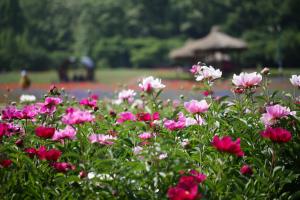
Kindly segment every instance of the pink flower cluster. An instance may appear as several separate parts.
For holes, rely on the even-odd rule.
[[[191,73],[195,75],[196,79],[196,81],[201,81],[205,80],[212,81],[221,77],[222,76],[222,72],[218,69],[213,68],[212,66],[198,65],[193,65],[191,69],[190,70]]]
[[[132,103],[134,101],[134,97],[136,94],[137,93],[133,90],[129,89],[127,90],[122,90],[118,95],[118,99],[122,101],[122,102],[126,102],[125,101],[129,103]]]
[[[190,113],[194,114],[199,113],[197,114],[202,113],[208,111],[208,109],[210,105],[205,101],[207,100],[196,101],[198,100],[192,100],[189,102],[185,102],[184,105],[185,109]]]
[[[24,130],[18,125],[16,125],[12,123],[0,123],[0,138],[4,136],[10,137],[15,134],[17,133],[21,133],[22,134]]]
[[[66,110],[66,114],[62,117],[62,122],[69,125],[77,124],[81,124],[86,122],[90,122],[94,121],[95,117],[96,116],[92,115],[89,111],[82,110],[75,108],[74,108],[71,107]]]
[[[258,86],[262,80],[262,76],[256,72],[250,73],[243,72],[238,75],[234,74],[233,77],[232,83],[236,86],[240,88],[250,88],[254,86]]]
[[[41,106],[40,107],[40,113],[47,114],[53,114],[56,110],[57,105],[61,104],[62,103],[62,99],[58,97],[46,97],[44,103],[38,103],[37,105]]]
[[[164,127],[172,131],[175,130],[183,129],[184,128],[193,125],[201,125],[205,122],[204,121],[199,114],[194,116],[196,118],[192,118],[190,117],[186,118],[182,112],[181,112],[176,116],[178,117],[177,120],[169,120],[165,119],[164,122]]]
[[[2,120],[6,120],[21,119],[32,119],[39,114],[39,110],[38,110],[37,106],[33,105],[27,105],[20,109],[20,110],[18,109],[14,106],[8,106],[2,110]]]
[[[125,122],[126,121],[136,121],[136,116],[130,112],[123,112],[119,113],[117,121],[118,124],[121,124]]]
[[[117,138],[110,135],[98,134],[91,134],[89,137],[90,142],[93,143],[98,143],[104,145],[111,145],[115,143],[113,141],[117,139]]]
[[[195,200],[201,198],[202,194],[198,192],[198,185],[206,180],[206,176],[203,174],[195,170],[191,170],[188,176],[182,176],[179,181],[177,185],[168,189],[167,195],[170,200]]]
[[[244,152],[242,150],[240,146],[240,138],[239,138],[235,141],[232,140],[230,136],[224,136],[224,137],[220,139],[218,136],[214,136],[212,143],[213,146],[218,150],[222,152],[225,152],[233,154],[239,157],[240,157],[244,156]]]
[[[93,108],[97,107],[97,100],[96,99],[84,98],[86,99],[82,99],[79,103],[81,105]]]
[[[68,125],[64,128],[66,129],[58,130],[58,131],[56,130],[52,138],[52,140],[56,141],[60,140],[67,139],[73,140],[76,139],[76,131],[72,126]]]
[[[266,126],[271,126],[277,123],[278,120],[284,117],[286,117],[290,115],[294,115],[297,113],[294,111],[289,111],[291,110],[287,107],[282,106],[278,104],[270,106],[268,106],[266,108],[266,113],[263,114],[261,118],[261,120],[265,125]]]
[[[56,149],[53,149],[47,150],[45,146],[41,146],[39,149],[31,148],[29,148],[25,149],[25,151],[28,155],[29,157],[33,158],[35,156],[39,156],[37,157],[41,160],[53,161],[57,161],[60,157],[62,153],[62,152]]]

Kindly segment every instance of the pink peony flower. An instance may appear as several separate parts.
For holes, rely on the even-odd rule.
[[[172,130],[176,130],[185,128],[186,120],[186,119],[183,113],[181,112],[179,113],[178,114],[178,119],[177,121],[173,120],[164,120],[164,126],[168,129],[172,131]]]
[[[118,124],[124,123],[126,121],[134,121],[136,120],[136,116],[130,112],[123,112],[119,113],[117,121]]]
[[[132,103],[134,101],[134,97],[136,94],[137,93],[133,90],[129,89],[130,90],[122,90],[118,95],[118,99],[122,101],[122,102],[127,101],[128,103]]]
[[[240,157],[244,156],[244,152],[241,150],[240,143],[240,139],[239,137],[236,141],[232,141],[231,137],[227,136],[224,136],[224,137],[220,139],[218,136],[214,136],[212,143],[213,146],[218,150],[222,152],[226,152],[229,153],[234,154],[239,157]]]
[[[21,119],[22,117],[22,112],[15,107],[17,106],[9,106],[5,107],[2,111],[2,120],[6,120]]]
[[[155,79],[154,77],[150,76],[148,77],[143,79],[141,83],[139,85],[140,88],[144,91],[149,93],[153,91],[154,90],[159,90],[165,88],[165,85],[162,84],[160,79]]]
[[[69,125],[76,124],[81,124],[86,122],[90,122],[94,121],[95,117],[96,116],[92,115],[89,111],[82,110],[75,108],[74,108],[71,107],[66,110],[66,114],[62,117],[62,122]]]
[[[264,126],[269,126],[274,125],[277,121],[277,120],[290,115],[294,115],[297,113],[294,111],[291,112],[289,108],[288,107],[284,107],[278,104],[276,105],[266,107],[266,113],[263,114],[261,118],[261,121],[266,125]]]
[[[199,65],[193,65],[191,69],[190,68],[190,72],[194,75],[201,71],[201,66]]]
[[[99,143],[103,145],[111,145],[115,143],[112,141],[117,139],[117,138],[110,135],[98,134],[91,134],[89,137],[90,142],[93,143]]]
[[[289,131],[279,127],[275,128],[267,127],[266,130],[262,131],[261,133],[262,137],[271,139],[273,142],[280,143],[284,143],[288,142],[292,139],[292,135]]]
[[[296,76],[298,75],[292,75],[292,77],[290,79],[291,84],[296,87],[299,87],[300,89],[300,75]]]
[[[222,76],[222,72],[218,69],[216,69],[211,66],[207,67],[209,66],[201,66],[199,71],[199,69],[197,69],[196,77],[196,81],[201,81],[205,80],[212,81],[221,77]]]
[[[238,75],[234,74],[233,77],[232,83],[236,86],[238,87],[249,88],[254,86],[258,86],[262,80],[262,76],[256,72],[250,73],[243,72]]]
[[[59,172],[65,173],[66,172],[71,170],[75,170],[76,169],[75,165],[69,164],[71,163],[63,162],[53,162],[55,163],[51,163],[50,165]]]
[[[252,175],[253,173],[253,172],[250,166],[245,164],[245,165],[242,166],[240,170],[240,173],[244,175]]]
[[[54,136],[53,134],[52,140],[56,141],[59,140],[67,139],[74,140],[76,137],[76,130],[71,126],[68,125],[65,127],[66,128],[58,131],[55,131]]]
[[[54,136],[55,128],[40,126],[35,129],[35,134],[40,137],[43,138],[52,138],[53,134]]]
[[[82,99],[79,103],[80,105],[89,106],[87,107],[95,108],[97,105],[97,100],[93,99],[89,100],[91,99],[86,98],[84,99]]]
[[[210,105],[205,101],[207,100],[196,101],[198,100],[192,100],[189,102],[185,102],[184,105],[185,109],[189,112],[193,114],[198,113],[202,113],[207,111]]]
[[[195,115],[195,118],[191,118],[191,117],[186,118],[185,125],[187,127],[193,125],[203,125],[205,121],[204,120],[200,115]]]
[[[25,105],[21,111],[22,115],[22,119],[32,119],[38,115],[39,114],[39,110],[38,110],[37,106],[33,105],[26,105],[26,107]]]
[[[144,140],[149,139],[150,139],[154,136],[152,134],[148,132],[145,132],[143,133],[138,136],[139,138]]]
[[[189,173],[194,176],[197,182],[200,183],[204,182],[206,179],[206,175],[205,175],[201,173],[196,170],[190,170],[190,172]]]
[[[56,110],[56,106],[62,103],[62,99],[57,97],[46,97],[45,101],[43,101],[45,102],[39,105],[41,105],[40,110],[41,113],[46,114],[53,114]]]

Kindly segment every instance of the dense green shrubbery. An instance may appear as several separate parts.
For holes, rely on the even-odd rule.
[[[200,198],[200,193],[203,199],[299,199],[300,175],[299,102],[293,95],[280,91],[269,94],[267,76],[254,73],[235,76],[233,82],[236,86],[233,98],[223,97],[219,98],[212,95],[212,80],[221,76],[221,72],[207,68],[209,74],[204,74],[195,66],[193,73],[197,74],[197,80],[204,81],[207,98],[200,101],[190,101],[186,99],[161,101],[159,96],[164,86],[159,81],[149,77],[138,85],[142,90],[139,100],[134,100],[136,94],[132,89],[120,92],[117,100],[99,100],[93,95],[79,102],[53,87],[41,103],[26,103],[35,99],[24,95],[21,99],[24,105],[11,106],[3,109],[0,130],[0,194],[3,199],[151,199],[191,199]],[[262,94],[255,95],[257,87],[262,86]],[[196,170],[204,174],[198,174],[190,170]]]

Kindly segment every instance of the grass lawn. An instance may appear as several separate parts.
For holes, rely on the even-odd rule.
[[[95,78],[97,82],[108,84],[113,83],[125,83],[130,80],[139,77],[147,76],[152,75],[156,77],[159,77],[163,79],[188,79],[190,74],[171,69],[164,70],[158,69],[152,70],[154,69],[137,69],[119,68],[117,69],[101,69],[96,70]],[[54,83],[59,81],[58,79],[57,72],[53,70],[48,71],[36,72],[29,72],[29,76],[31,80],[35,83]],[[20,72],[16,71],[4,73],[0,73],[0,83],[14,83],[19,81],[20,77]],[[77,70],[75,71],[70,71],[69,77],[73,77],[74,74],[81,74],[85,75],[85,70]]]

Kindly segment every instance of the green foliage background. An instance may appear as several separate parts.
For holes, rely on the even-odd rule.
[[[300,4],[298,0],[267,0],[263,1],[255,0],[248,1],[232,0],[108,0],[27,0],[23,1],[17,0],[1,0],[0,5],[0,66],[2,70],[6,70],[24,68],[40,70],[56,67],[67,56],[77,56],[90,55],[96,62],[98,67],[141,67],[164,66],[172,64],[167,55],[170,49],[181,46],[187,38],[198,38],[207,34],[212,26],[218,24],[226,32],[235,36],[244,38],[249,44],[249,50],[243,54],[240,60],[246,66],[256,66],[257,64],[272,65],[279,64],[275,61],[282,57],[283,65],[291,67],[298,65],[300,59],[297,55],[300,49],[300,15],[297,9]]]

